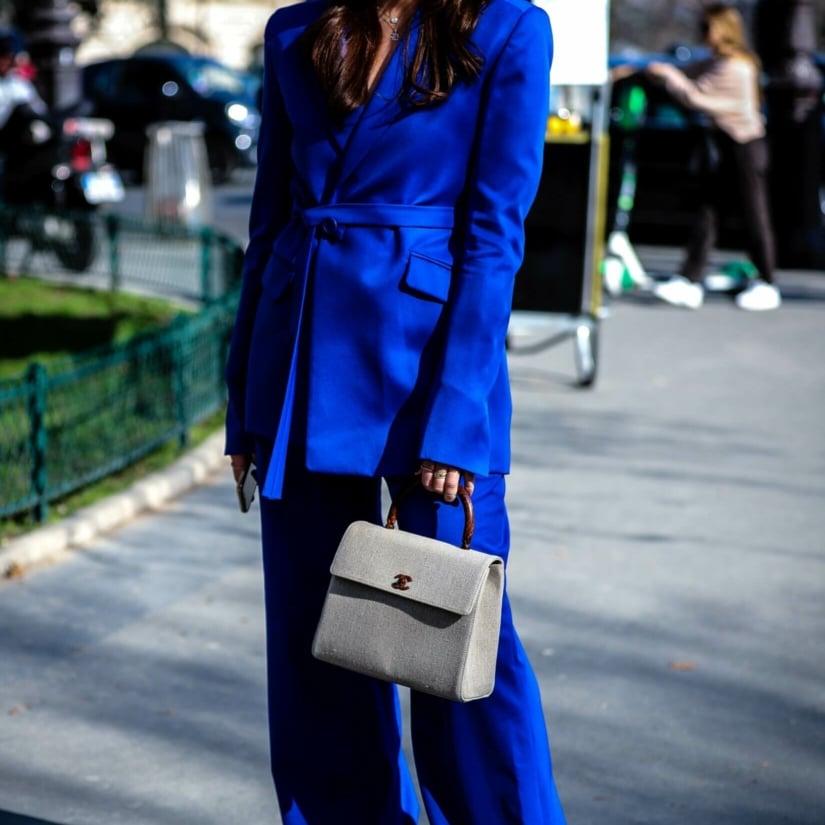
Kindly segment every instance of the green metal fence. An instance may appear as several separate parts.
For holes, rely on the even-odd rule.
[[[38,520],[46,519],[49,503],[98,479],[118,471],[172,439],[184,445],[190,428],[225,404],[224,366],[237,300],[237,281],[242,257],[236,242],[212,232],[174,233],[176,240],[190,244],[188,266],[210,286],[200,292],[204,307],[194,314],[181,314],[167,327],[140,335],[122,344],[115,344],[46,365],[32,363],[24,375],[0,382],[0,518],[31,511]],[[159,250],[169,249],[167,236],[160,236],[151,228],[130,221],[128,246],[136,239],[153,257],[152,274],[161,285],[171,283],[167,265],[183,273],[185,260],[178,246],[166,260]],[[129,259],[117,256],[113,285],[118,287],[142,274],[123,265]],[[121,234],[110,247],[123,249]]]

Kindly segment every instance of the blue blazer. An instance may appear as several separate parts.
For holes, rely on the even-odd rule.
[[[471,84],[458,84],[445,102],[422,110],[409,109],[398,96],[404,69],[404,44],[392,56],[369,102],[342,122],[333,119],[298,39],[326,5],[312,0],[276,11],[266,26],[262,123],[242,292],[228,360],[227,453],[251,453],[256,437],[275,440],[263,495],[279,498],[287,447],[300,431],[309,470],[375,476],[412,473],[424,457],[481,474],[508,473],[511,405],[505,346],[514,278],[523,257],[523,223],[539,184],[548,109],[552,37],[546,12],[523,0],[489,0],[471,40],[485,60],[481,75]],[[418,32],[413,22],[410,49]]]

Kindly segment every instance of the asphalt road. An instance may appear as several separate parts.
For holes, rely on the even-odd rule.
[[[199,304],[202,297],[202,242],[196,233],[189,239],[172,235],[159,235],[154,231],[137,231],[121,226],[116,235],[116,265],[113,270],[112,246],[100,215],[96,227],[95,253],[87,268],[80,272],[64,269],[49,247],[33,250],[30,238],[16,237],[9,239],[4,252],[6,269],[12,273],[34,274],[47,280],[107,290],[112,287],[113,273],[117,272],[118,288],[135,293],[163,297],[187,306]],[[237,171],[234,182],[211,189],[212,219],[209,224],[245,246],[248,234],[247,227],[254,170],[245,169]],[[131,184],[126,190],[124,201],[109,208],[115,214],[132,218],[144,218],[145,190]],[[213,295],[222,294],[226,288],[221,258],[213,253],[209,287]]]
[[[212,225],[245,244],[248,234],[249,207],[251,202],[251,190],[255,173],[255,169],[241,169],[236,171],[231,182],[210,188],[211,209],[213,216]],[[144,187],[131,185],[126,188],[125,200],[114,208],[116,212],[139,217],[144,215],[146,205]]]
[[[825,370],[825,274],[783,273],[784,306],[777,313],[743,314],[726,297],[711,297],[700,312],[678,311],[643,297],[618,299],[602,324],[598,380],[591,391],[574,387],[572,343],[512,358],[514,464],[508,492],[514,547],[508,573],[516,620],[541,682],[559,789],[571,825],[821,825],[825,820],[825,538]],[[261,587],[256,514],[238,515],[227,473],[63,560],[0,586],[0,825],[261,825],[278,822],[267,773]],[[646,249],[642,260],[663,271],[675,263],[672,250]]]

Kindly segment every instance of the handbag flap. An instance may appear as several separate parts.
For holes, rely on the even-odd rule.
[[[332,576],[357,582],[403,598],[422,603],[461,615],[468,615],[473,609],[490,567],[504,562],[500,557],[471,550],[465,550],[448,543],[399,530],[393,530],[360,520],[351,524],[347,529],[338,548],[331,567]]]

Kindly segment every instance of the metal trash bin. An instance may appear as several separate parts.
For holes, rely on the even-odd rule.
[[[147,128],[148,144],[144,168],[145,192],[145,216],[146,220],[193,228],[209,225],[212,219],[212,196],[210,172],[204,136],[204,124],[197,122],[182,122],[169,121],[153,124]]]

